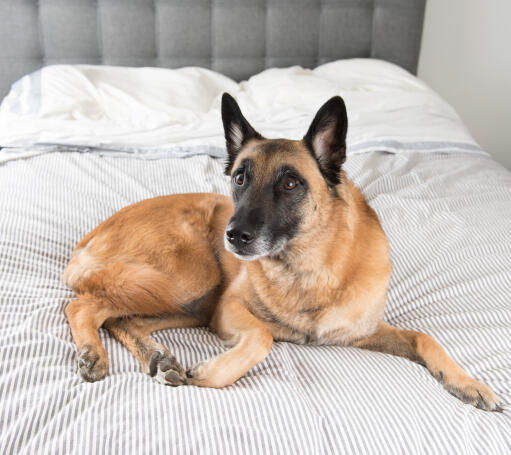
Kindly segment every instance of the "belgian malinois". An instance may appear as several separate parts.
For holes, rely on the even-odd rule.
[[[382,321],[391,271],[388,243],[377,216],[341,168],[345,159],[347,124],[346,107],[341,97],[333,97],[320,108],[302,140],[266,139],[250,125],[231,96],[224,93],[222,100],[222,115],[228,155],[225,172],[231,178],[232,198],[214,194],[187,194],[159,197],[139,202],[123,209],[102,223],[79,242],[64,275],[65,282],[76,292],[78,298],[67,305],[66,313],[79,354],[79,373],[86,381],[98,381],[106,375],[108,367],[107,354],[99,339],[98,328],[103,326],[138,358],[144,371],[164,384],[176,386],[185,384],[219,388],[231,385],[267,356],[274,341],[350,346],[401,356],[425,366],[448,391],[465,402],[486,410],[500,410],[496,396],[489,387],[472,378],[428,335],[393,327]],[[225,352],[186,371],[166,348],[151,339],[149,334],[162,328],[208,326],[230,347]]]

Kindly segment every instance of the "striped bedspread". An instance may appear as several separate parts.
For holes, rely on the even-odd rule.
[[[205,155],[181,159],[142,160],[102,157],[93,154],[53,153],[0,164],[0,454],[307,454],[451,454],[456,453],[511,454],[511,174],[484,155],[419,153],[396,155],[374,152],[349,157],[345,167],[350,177],[359,185],[380,217],[390,240],[394,269],[385,319],[394,326],[428,332],[473,376],[490,385],[503,401],[504,413],[488,413],[463,404],[445,391],[423,367],[400,358],[351,348],[304,346],[276,342],[268,358],[230,388],[214,390],[185,386],[177,388],[164,387],[142,373],[136,359],[102,329],[100,335],[110,357],[109,376],[99,383],[84,383],[77,377],[76,351],[63,310],[72,294],[61,282],[61,274],[77,241],[95,225],[129,203],[163,194],[205,191],[228,193],[221,161]],[[155,339],[169,347],[186,367],[224,350],[218,339],[205,329],[178,329],[155,333]]]

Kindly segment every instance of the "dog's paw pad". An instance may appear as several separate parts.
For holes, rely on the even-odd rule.
[[[149,374],[159,382],[165,385],[176,386],[186,384],[186,374],[184,369],[175,358],[171,354],[164,352],[156,351],[152,354],[149,366]]]
[[[499,405],[497,396],[494,393],[488,386],[472,378],[469,378],[462,383],[455,386],[446,386],[447,390],[462,401],[483,410],[490,411],[502,412],[502,409]]]
[[[88,382],[94,382],[102,379],[106,376],[108,369],[108,360],[106,355],[100,353],[90,346],[84,346],[80,351],[78,355],[78,372],[81,378]]]

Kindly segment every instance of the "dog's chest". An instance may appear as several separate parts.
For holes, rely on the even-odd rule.
[[[273,329],[275,339],[293,341],[300,340],[300,334],[305,341],[323,343],[331,342],[330,336],[348,325],[352,326],[353,315],[342,306],[343,291],[339,281],[335,276],[311,273],[291,276],[282,273],[256,282],[254,288],[254,296],[250,305],[250,310],[260,319],[266,322]],[[339,332],[334,336],[339,337]]]

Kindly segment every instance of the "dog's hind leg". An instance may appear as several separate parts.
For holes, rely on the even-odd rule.
[[[78,294],[78,299],[71,301],[65,311],[70,324],[72,335],[79,352],[79,373],[82,378],[90,382],[100,380],[106,375],[108,367],[108,361],[106,352],[99,339],[98,330],[107,319],[135,315],[153,315],[180,311],[181,305],[204,292],[200,289],[192,294],[187,287],[182,285],[179,280],[171,281],[169,276],[154,268],[145,264],[127,263],[120,262],[111,264],[90,276],[83,278],[75,289]]]
[[[195,327],[201,322],[190,316],[175,314],[171,314],[153,317],[135,317],[112,319],[108,319],[103,326],[138,359],[144,372],[163,384],[174,386],[186,384],[186,375],[184,369],[169,350],[162,345],[154,341],[149,335],[155,331],[170,328]]]
[[[103,378],[107,374],[108,366],[108,359],[107,354],[99,338],[98,329],[104,322],[107,318],[118,316],[118,312],[107,303],[95,296],[86,294],[87,295],[81,295],[67,305],[65,312],[71,328],[72,337],[78,349],[78,363],[79,373],[82,378],[89,382],[97,381]]]
[[[489,387],[472,378],[457,364],[447,354],[431,336],[423,333],[395,328],[380,321],[377,331],[370,336],[352,344],[352,346],[395,355],[407,358],[426,367],[430,372],[445,388],[449,392],[464,402],[484,410],[495,411],[501,411],[497,397]]]

